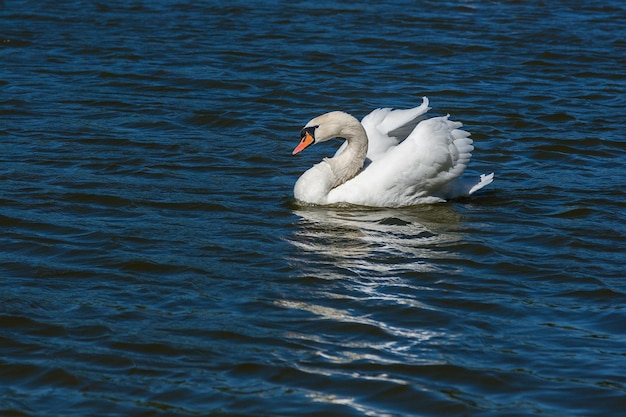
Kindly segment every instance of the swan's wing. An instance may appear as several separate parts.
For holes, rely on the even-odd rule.
[[[420,118],[430,109],[428,97],[423,97],[423,101],[421,105],[414,108],[402,110],[396,110],[389,108],[380,108],[374,110],[363,118],[361,122],[368,136],[368,148],[367,159],[374,160],[384,155],[391,148],[404,141],[422,119]],[[336,151],[335,156],[339,155],[343,150],[347,144],[344,142],[342,146]]]
[[[383,206],[398,206],[443,201],[447,196],[440,196],[439,191],[462,174],[470,159],[473,148],[469,133],[460,129],[461,123],[448,120],[449,116],[428,119],[419,123],[407,139],[373,162],[356,177],[329,192],[328,202],[347,202],[355,204]]]
[[[420,116],[424,115],[429,109],[429,101],[427,97],[423,97],[423,101],[421,105],[414,108],[402,110],[395,110],[388,108],[376,109],[364,117],[361,122],[366,131],[368,138],[368,158],[372,160],[378,159],[383,155],[392,147],[397,145],[406,139],[420,121]]]

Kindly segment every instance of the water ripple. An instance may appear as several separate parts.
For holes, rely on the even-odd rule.
[[[404,0],[391,0],[367,5],[324,0],[316,2],[129,2],[0,3],[1,112],[0,225],[2,229],[0,312],[0,414],[26,416],[143,415],[160,416],[221,415],[526,415],[571,416],[620,414],[626,392],[623,321],[626,299],[622,247],[626,235],[623,155],[626,9],[620,2],[489,2],[425,1],[418,7]],[[494,186],[474,198],[441,205],[390,210],[344,207],[302,207],[293,202],[292,186],[302,171],[334,151],[332,144],[316,146],[299,158],[291,157],[301,126],[313,116],[331,110],[346,110],[360,117],[375,108],[415,106],[424,94],[431,97],[433,115],[451,114],[472,132],[476,147],[471,172],[497,172]]]

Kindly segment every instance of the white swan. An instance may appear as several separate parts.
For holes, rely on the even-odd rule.
[[[347,113],[335,111],[314,118],[301,130],[301,143],[293,150],[294,155],[311,145],[338,137],[346,140],[332,158],[326,158],[308,170],[299,178],[294,187],[294,197],[301,202],[319,205],[346,203],[366,206],[387,207],[398,207],[426,203],[440,202],[471,194],[492,182],[495,174],[481,175],[479,181],[460,178],[470,159],[473,148],[469,133],[460,129],[462,123],[449,120],[449,116],[438,117],[422,120],[422,116],[429,110],[427,97],[423,97],[423,103],[418,107],[406,110],[376,109],[359,121]]]

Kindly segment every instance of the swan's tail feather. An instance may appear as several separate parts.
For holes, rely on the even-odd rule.
[[[476,184],[468,191],[468,196],[488,185],[493,182],[494,178],[494,173],[489,173],[491,174],[481,174],[480,177],[480,181]]]
[[[462,197],[466,197],[481,189],[494,181],[494,172],[489,174],[482,174],[478,183],[475,183],[475,179],[465,178],[458,178],[445,186],[436,194],[444,200],[451,200]]]

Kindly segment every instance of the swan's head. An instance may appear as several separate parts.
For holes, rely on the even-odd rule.
[[[297,147],[292,151],[294,155],[300,152],[311,145],[329,140],[333,138],[345,138],[351,136],[356,126],[362,129],[358,120],[347,113],[338,111],[334,111],[317,117],[308,122],[300,132],[301,140]]]

